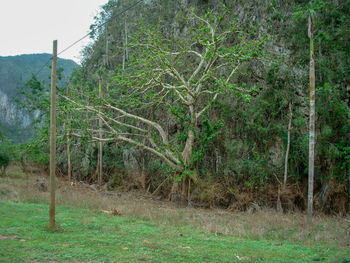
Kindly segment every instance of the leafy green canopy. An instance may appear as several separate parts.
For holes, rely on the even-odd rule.
[[[213,104],[221,95],[240,96],[249,99],[251,89],[246,86],[240,86],[235,83],[234,76],[246,62],[256,58],[261,55],[265,38],[257,38],[256,33],[253,29],[242,28],[236,20],[227,20],[227,9],[219,13],[210,11],[203,16],[198,16],[192,9],[181,16],[184,29],[177,37],[171,34],[161,25],[145,25],[139,22],[138,30],[131,38],[128,43],[129,59],[125,68],[118,69],[111,75],[104,73],[102,69],[97,72],[99,80],[103,79],[109,85],[104,91],[103,98],[96,92],[97,88],[92,88],[83,84],[73,88],[70,98],[66,98],[70,105],[70,113],[77,117],[73,123],[74,135],[99,141],[122,141],[150,152],[157,156],[175,170],[193,169],[194,165],[202,159],[206,146],[219,134],[218,129],[223,126],[222,120],[212,126],[208,120],[204,117]],[[168,125],[168,118],[175,119],[179,127],[174,134],[170,134],[164,127]],[[98,136],[98,128],[92,124],[94,119],[101,119],[103,124],[104,139]],[[82,119],[77,116],[76,112],[82,112],[87,118]]]

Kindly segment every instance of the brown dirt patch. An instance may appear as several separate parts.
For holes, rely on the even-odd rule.
[[[0,240],[8,240],[23,239],[21,237],[17,236],[9,236],[1,235],[0,233]]]
[[[13,201],[17,199],[18,198],[18,194],[14,187],[10,185],[3,183],[1,184],[0,182],[0,200],[8,200]]]

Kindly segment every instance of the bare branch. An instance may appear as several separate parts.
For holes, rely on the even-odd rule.
[[[132,139],[122,136],[119,135],[119,136],[112,138],[103,138],[93,137],[94,140],[99,141],[121,141],[126,142],[145,150],[157,156],[164,161],[172,168],[179,171],[183,168],[182,167],[176,164],[171,160],[165,156],[165,155],[158,151],[142,143],[140,143]]]
[[[239,63],[235,68],[233,68],[230,74],[227,78],[225,82],[227,84],[228,84],[231,78],[236,71],[240,65]]]
[[[208,26],[211,32],[212,40],[214,43],[215,35],[215,31],[211,24],[206,20],[202,18],[199,16],[198,16],[193,12],[191,12],[191,15],[195,18],[204,23]]]
[[[163,142],[165,145],[169,145],[169,144],[166,133],[165,132],[163,128],[157,123],[144,118],[130,113],[128,113],[121,109],[117,107],[113,106],[107,102],[106,101],[106,106],[122,114],[126,117],[128,117],[139,121],[151,126],[156,129],[159,133],[161,137]]]
[[[220,94],[218,93],[216,93],[213,98],[200,112],[196,113],[196,117],[197,119],[206,111],[207,111],[210,106],[212,102],[216,100],[218,95]]]
[[[192,83],[191,82],[196,76],[202,68],[204,64],[205,60],[205,57],[201,56],[201,60],[195,71],[194,71],[188,81],[188,83]],[[205,54],[207,51],[206,49],[206,51]]]
[[[106,124],[107,123],[105,119],[104,118],[107,118],[108,120],[113,122],[121,126],[122,126],[140,131],[146,133],[147,131],[147,130],[125,123],[117,121],[117,120],[106,115],[105,113],[101,112],[97,109],[91,106],[82,105],[76,102],[65,96],[61,96],[64,98],[77,105],[81,107],[80,110],[88,110],[102,115],[100,116],[103,117],[103,120]],[[119,116],[118,118],[126,117],[126,115],[121,115],[123,116]],[[114,128],[113,130],[115,130]]]

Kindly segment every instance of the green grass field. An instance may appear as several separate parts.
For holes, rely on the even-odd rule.
[[[258,240],[240,239],[227,235],[218,235],[196,231],[176,225],[159,226],[149,221],[138,220],[131,217],[115,216],[86,210],[57,206],[56,217],[58,229],[52,232],[47,230],[48,218],[48,205],[10,202],[0,202],[0,262],[338,262],[350,262],[350,250],[345,248],[328,248],[316,243],[312,247],[301,244],[266,240]]]

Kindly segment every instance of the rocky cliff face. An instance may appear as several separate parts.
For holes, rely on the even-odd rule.
[[[48,61],[51,55],[47,54],[33,54],[31,55],[24,55],[4,57],[0,57],[0,129],[5,136],[13,140],[14,143],[19,143],[24,142],[33,136],[33,130],[32,123],[39,115],[39,111],[29,112],[14,101],[21,98],[20,92],[27,90],[25,83],[31,78],[32,74],[38,72],[41,67]],[[58,59],[58,68],[64,68],[62,79],[59,83],[59,85],[64,85],[72,71],[78,65],[73,61],[70,60]],[[50,68],[47,66],[37,76],[40,81],[45,85],[49,85]]]
[[[0,120],[5,123],[11,126],[16,126],[19,128],[25,128],[31,125],[32,120],[34,117],[33,115],[18,107],[7,94],[1,91],[0,92]]]

